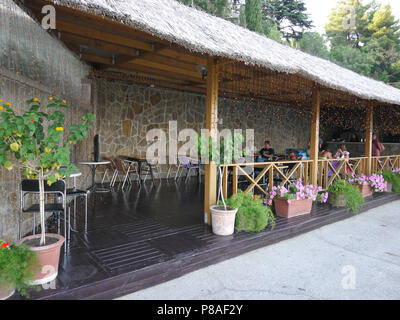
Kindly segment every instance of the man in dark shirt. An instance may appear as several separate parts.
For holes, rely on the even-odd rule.
[[[259,151],[260,155],[258,159],[259,162],[271,161],[274,156],[274,150],[271,146],[270,141],[265,141],[265,146]]]

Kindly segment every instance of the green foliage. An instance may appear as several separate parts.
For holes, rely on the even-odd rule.
[[[326,33],[331,45],[331,60],[343,66],[361,74],[386,82],[396,82],[400,80],[400,25],[398,20],[393,16],[391,5],[378,5],[375,1],[369,2],[366,0],[348,0],[346,1],[340,1],[337,7],[333,9],[329,17],[329,22],[326,26]],[[350,8],[354,8],[354,25],[351,26],[349,17],[352,13]]]
[[[28,290],[35,289],[40,289],[36,286],[30,285],[29,281],[34,279],[34,272],[40,269],[40,265],[37,257],[37,253],[30,250],[28,246],[23,244],[21,245],[15,245],[8,247],[0,247],[0,290],[11,285],[25,297],[29,297]],[[4,242],[0,240],[0,244],[4,244]]]
[[[187,5],[189,5],[195,8],[206,12],[220,17],[225,17],[225,16],[229,10],[229,5],[228,0],[178,0],[181,2]]]
[[[80,124],[71,126],[64,140],[64,131],[65,117],[63,112],[58,110],[48,113],[41,111],[41,102],[36,98],[26,101],[26,105],[30,106],[29,110],[22,115],[18,115],[18,110],[14,108],[8,103],[0,105],[0,109],[2,112],[0,120],[0,166],[3,166],[9,170],[13,169],[12,158],[14,158],[21,166],[26,177],[32,179],[37,179],[40,173],[43,172],[43,178],[48,180],[49,185],[65,176],[69,176],[71,171],[78,169],[70,163],[70,146],[87,137],[89,128],[91,130],[95,116],[91,114],[84,115]],[[46,108],[59,109],[64,109],[68,108],[65,101],[49,98],[50,102]],[[60,166],[65,166],[65,169],[61,169]]]
[[[307,9],[303,0],[263,0],[262,11],[264,21],[271,21],[276,24],[278,29],[282,34],[283,37],[289,42],[291,39],[298,40],[302,38],[304,31],[312,27],[312,23],[307,13]]]
[[[261,4],[261,0],[246,0],[245,4],[245,8],[246,24],[248,29],[256,32],[261,33],[263,32],[262,19]]]
[[[319,57],[326,59],[329,59],[329,51],[327,47],[325,39],[318,33],[316,32],[308,32],[304,33],[302,38],[299,40],[298,45],[299,49],[305,52],[313,55]]]
[[[339,199],[339,194],[343,194],[345,199],[346,205],[346,209],[355,213],[358,213],[361,209],[364,202],[364,198],[361,193],[358,187],[355,186],[345,180],[338,179],[328,188],[330,203],[332,204]]]
[[[217,165],[224,164],[229,164],[242,157],[246,155],[244,153],[243,146],[244,138],[242,134],[234,133],[233,136],[230,132],[226,137],[223,138],[220,144],[211,137],[207,138],[204,136],[198,136],[198,153],[201,158],[207,160],[215,162]]]
[[[392,191],[397,192],[395,193],[400,193],[400,175],[397,173],[391,172],[393,171],[389,169],[385,169],[381,172],[377,174],[382,174],[382,175],[384,178],[385,182],[388,182],[392,184]]]
[[[275,226],[275,219],[273,214],[271,210],[268,206],[265,206],[262,199],[246,194],[242,191],[239,191],[238,194],[234,195],[226,201],[227,205],[232,208],[238,208],[238,211],[236,215],[236,222],[235,222],[237,231],[255,232],[259,232],[263,230],[270,224],[273,229]]]

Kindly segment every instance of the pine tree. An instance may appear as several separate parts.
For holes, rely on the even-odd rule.
[[[261,0],[246,0],[245,5],[245,12],[246,22],[247,28],[253,31],[261,33],[263,32],[262,21]]]

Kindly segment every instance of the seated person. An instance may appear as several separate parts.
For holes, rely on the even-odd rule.
[[[321,148],[321,150],[318,155],[318,158],[323,160],[332,159],[333,159],[332,153],[330,152],[329,147],[327,143],[324,143]]]
[[[261,149],[259,153],[258,162],[261,162],[272,161],[272,160],[274,156],[274,150],[271,146],[270,141],[265,141],[265,143],[264,148]]]
[[[297,159],[297,156],[295,154],[293,149],[290,149],[289,152],[288,156],[289,160],[294,161],[298,160]]]
[[[343,144],[339,145],[338,144],[338,148],[334,158],[339,159],[348,159],[349,157],[349,152],[347,150],[346,146]]]
[[[249,140],[245,149],[244,148],[243,156],[245,157],[258,156],[259,154],[254,145],[254,141],[253,140]],[[253,160],[250,162],[253,162],[254,158]]]

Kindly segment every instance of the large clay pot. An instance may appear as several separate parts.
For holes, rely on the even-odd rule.
[[[46,240],[49,238],[56,238],[57,242],[48,245],[35,247],[30,245],[30,250],[37,252],[39,261],[42,267],[36,273],[35,271],[34,280],[30,281],[30,284],[34,285],[38,285],[47,283],[52,281],[57,278],[58,273],[58,269],[60,253],[61,246],[62,246],[65,240],[63,236],[55,234],[46,233]],[[18,245],[29,240],[41,238],[41,234],[25,237],[18,241]]]
[[[274,201],[275,207],[275,211],[277,215],[282,217],[289,218],[310,213],[312,208],[312,199],[296,200],[289,200],[275,198],[273,201]]]
[[[358,186],[364,198],[371,196],[372,196],[373,192],[373,191],[370,185],[368,184],[361,184],[363,185],[358,184]]]
[[[224,206],[215,205],[210,207],[210,209],[212,216],[212,229],[214,234],[224,236],[231,235],[234,233],[235,221],[236,214],[238,210],[236,207],[236,209],[226,208],[230,210],[225,210]]]
[[[10,285],[11,286],[7,286],[1,289],[0,290],[0,300],[5,300],[12,296],[15,292],[15,288],[14,287]]]
[[[334,202],[332,204],[333,207],[345,207],[346,205],[346,200],[344,194],[342,194],[340,193],[335,196],[328,195],[330,196],[328,197],[332,199],[335,198]]]

